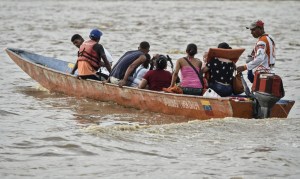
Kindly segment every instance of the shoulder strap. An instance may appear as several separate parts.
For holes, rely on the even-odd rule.
[[[275,43],[271,37],[269,36],[268,36],[272,42],[273,44],[274,46],[275,44]]]
[[[202,73],[197,71],[197,70],[189,60],[185,57],[184,58],[186,61],[193,69],[196,73],[199,79],[202,86],[203,89],[204,87],[204,85]]]
[[[268,36],[266,37],[270,38],[271,42],[272,40],[273,45],[275,45],[275,43],[271,37],[267,34],[265,34],[261,36]]]
[[[135,72],[133,76],[133,78],[136,78],[138,74],[143,68],[142,67],[140,68],[136,71]]]

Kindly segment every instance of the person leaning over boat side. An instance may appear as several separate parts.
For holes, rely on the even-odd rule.
[[[245,65],[237,67],[237,71],[240,72],[247,70],[248,70],[248,78],[251,83],[253,83],[254,77],[254,71],[261,67],[272,70],[275,64],[275,44],[272,37],[264,32],[264,22],[260,20],[258,20],[252,23],[251,23],[249,27],[245,28],[250,29],[251,33],[254,38],[258,38],[258,41],[257,41],[250,57],[250,58],[254,58],[253,59]]]
[[[198,75],[193,68],[187,61],[187,60],[193,65],[196,70],[197,70],[199,74],[202,66],[202,62],[199,59],[194,57],[197,53],[197,46],[194,44],[188,44],[186,51],[187,56],[182,58],[178,59],[176,63],[174,73],[173,71],[172,79],[170,87],[174,86],[178,77],[179,70],[181,70],[181,81],[180,85],[182,89],[184,94],[195,95],[202,95],[203,85]]]
[[[141,42],[138,48],[138,50],[129,51],[124,54],[118,61],[114,66],[110,74],[109,81],[114,84],[118,84],[120,88],[121,87],[125,85],[130,85],[130,81],[129,78],[132,78],[132,75],[136,68],[145,62],[147,59],[145,54],[148,54],[150,48],[150,44],[148,42],[144,41],[142,42]]]
[[[140,82],[141,82],[144,76],[149,70],[149,68],[148,70],[150,62],[151,56],[149,54],[145,54],[146,58],[148,59],[136,69],[132,77],[133,77],[131,84],[128,86],[134,87],[138,87]]]
[[[71,38],[71,42],[78,48],[83,44],[84,40],[82,36],[78,34],[74,34]],[[99,72],[97,72],[97,74],[106,79],[108,78],[108,74],[104,74],[103,71],[105,70],[103,66],[105,66],[104,62],[101,61],[101,67]],[[106,47],[103,47],[104,51],[108,61],[109,61],[110,65],[112,66],[113,59],[111,55],[105,48]],[[78,62],[77,60],[71,72],[71,74],[74,74],[75,72],[78,68]],[[79,55],[79,50],[78,53]]]
[[[155,67],[156,67],[155,70],[149,70],[145,75],[139,85],[140,90],[141,89],[145,89],[147,86],[148,84],[148,89],[151,90],[158,91],[162,91],[164,87],[165,88],[169,87],[171,83],[172,78],[172,74],[168,71],[164,70],[167,68],[167,57],[166,57],[162,55],[156,55],[155,57],[156,59],[154,63]]]
[[[207,62],[206,66],[202,68],[202,72],[205,73],[209,71],[209,79],[208,84],[209,88],[213,89],[214,91],[222,97],[230,96],[232,93],[232,84],[233,76],[235,65],[231,60],[222,58],[213,58],[213,59],[208,62]],[[218,44],[218,48],[229,49],[233,49],[225,42]]]

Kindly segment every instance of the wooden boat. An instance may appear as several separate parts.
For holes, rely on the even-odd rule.
[[[81,80],[70,74],[74,64],[53,58],[40,55],[24,50],[11,48],[7,48],[6,51],[12,60],[25,72],[49,91],[62,93],[73,96],[90,98],[103,101],[112,101],[124,106],[160,113],[183,116],[187,119],[191,118],[196,119],[205,119],[230,117],[247,118],[253,118],[253,101],[245,97],[234,97],[214,98],[159,92],[129,87],[125,87],[121,88],[116,85],[108,83],[104,84],[100,81],[88,80]],[[286,118],[295,102],[292,100],[279,100],[271,110],[271,117]]]

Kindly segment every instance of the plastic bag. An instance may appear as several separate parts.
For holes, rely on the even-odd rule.
[[[209,87],[203,95],[203,97],[212,97],[217,98],[222,97],[215,92],[215,91],[210,88]]]

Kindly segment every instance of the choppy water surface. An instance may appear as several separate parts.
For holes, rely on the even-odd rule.
[[[151,54],[158,53],[168,54],[175,59],[183,56],[186,45],[192,42],[198,45],[200,59],[203,52],[221,42],[226,41],[233,47],[242,47],[247,49],[239,63],[244,63],[245,56],[250,53],[255,40],[244,27],[254,19],[262,18],[265,22],[265,29],[276,38],[277,50],[277,71],[283,78],[286,91],[286,99],[297,100],[287,119],[250,120],[231,118],[161,125],[146,125],[154,121],[158,124],[167,120],[184,120],[179,117],[147,112],[119,106],[113,103],[95,101],[87,99],[79,99],[49,92],[41,87],[27,75],[2,51],[0,55],[0,178],[178,178],[300,178],[300,115],[299,98],[300,78],[299,74],[300,42],[300,3],[296,1],[211,1],[89,1],[36,1],[32,0],[22,1],[7,1],[0,1],[0,48],[13,47],[34,51],[39,54],[60,58],[75,63],[77,49],[70,43],[70,37],[75,33],[81,33],[87,40],[89,31],[96,26],[105,33],[100,42],[110,51],[116,60],[127,50],[136,49],[140,41],[147,40],[151,45]]]

